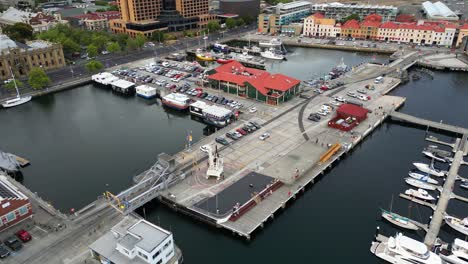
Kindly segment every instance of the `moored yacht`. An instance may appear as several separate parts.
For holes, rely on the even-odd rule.
[[[455,238],[454,242],[451,247],[451,254],[449,255],[440,254],[440,257],[445,261],[450,264],[467,264],[468,262],[468,242],[462,240],[457,238]]]
[[[282,41],[281,40],[277,38],[274,38],[268,41],[260,41],[259,44],[260,47],[264,47],[268,48],[281,46],[282,45]]]
[[[189,106],[189,104],[191,100],[189,97],[184,94],[176,93],[171,93],[161,98],[163,99],[162,100],[162,104],[168,107],[178,110],[186,110]]]
[[[444,177],[446,175],[446,171],[443,171],[434,167],[432,164],[430,165],[423,163],[416,163],[416,162],[412,164],[419,170],[425,173],[440,177]]]
[[[465,219],[460,219],[456,217],[445,214],[444,217],[445,221],[450,227],[463,234],[468,236],[468,217],[464,218]]]
[[[10,71],[12,75],[14,84],[16,91],[17,94],[15,98],[9,99],[2,103],[2,107],[7,108],[8,108],[20,105],[28,102],[31,101],[32,97],[33,96],[21,96],[19,92],[18,87],[16,82],[15,77],[10,67]]]
[[[429,183],[438,185],[439,183],[438,181],[433,179],[428,176],[430,175],[425,175],[421,173],[416,170],[415,171],[411,171],[407,174],[411,177],[418,180]]]
[[[429,200],[431,201],[436,199],[425,190],[421,189],[415,190],[413,189],[409,189],[405,191],[405,194],[410,196],[425,200]]]
[[[423,153],[423,154],[432,159],[442,162],[446,162],[449,160],[445,157],[442,157],[438,155],[437,154],[437,153],[425,150],[421,152]]]
[[[406,236],[400,233],[396,233],[395,237],[390,237],[387,241],[383,242],[372,242],[371,251],[374,254],[378,257],[388,262],[395,264],[442,264],[442,261],[440,257],[434,253],[428,250],[425,244],[413,239]]]
[[[272,48],[269,49],[264,51],[260,53],[262,57],[269,59],[278,60],[282,60],[284,59],[284,55],[280,54],[281,53],[276,52],[276,50]]]
[[[413,230],[417,230],[419,229],[411,220],[407,218],[387,210],[383,209],[381,209],[381,216],[388,221],[393,224],[403,228]]]
[[[408,177],[404,179],[406,183],[415,187],[424,189],[429,190],[436,190],[436,186],[423,181]]]

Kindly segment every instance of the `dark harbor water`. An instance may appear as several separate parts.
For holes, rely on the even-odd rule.
[[[183,252],[186,263],[337,263],[381,263],[368,251],[377,224],[389,236],[398,230],[380,221],[379,207],[388,208],[393,195],[393,210],[422,222],[429,221],[430,210],[398,198],[398,194],[408,188],[403,180],[414,161],[427,161],[420,152],[428,144],[424,140],[425,130],[387,121],[311,188],[272,220],[248,243],[224,231],[209,227],[170,210],[154,202],[145,206],[146,218],[171,230]],[[196,140],[202,136],[205,125],[175,113],[166,113],[162,107],[137,98],[125,99],[103,90],[89,86],[36,99],[27,105],[7,110],[0,110],[0,149],[31,159],[32,165],[23,170],[23,183],[63,210],[82,207],[106,190],[116,192],[129,185],[132,176],[151,166],[159,152],[173,153],[183,148],[187,131],[192,131]],[[468,127],[468,113],[466,105],[468,98],[468,73],[436,73],[434,81],[425,76],[420,80],[400,86],[392,94],[408,97],[402,111],[422,117]],[[288,61],[269,65],[268,70],[285,73],[300,79],[308,79],[327,72],[343,58],[346,64],[351,65],[374,59],[385,62],[385,56],[323,50],[293,49]],[[449,207],[449,213],[460,216],[468,216],[468,205],[452,200]],[[451,240],[456,233],[445,226],[442,230],[442,237]],[[454,192],[468,196],[468,192],[457,187]],[[460,170],[460,175],[468,176],[468,166]],[[422,237],[424,233],[415,233],[411,236]]]

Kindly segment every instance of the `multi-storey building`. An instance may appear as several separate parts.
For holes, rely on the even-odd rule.
[[[28,42],[25,44],[13,41],[5,35],[0,34],[0,79],[7,79],[11,78],[10,67],[16,77],[25,77],[33,67],[40,67],[46,70],[60,68],[65,66],[65,61],[63,53],[62,46],[59,44],[38,40]]]
[[[302,1],[293,2],[284,4],[280,3],[276,6],[268,13],[260,14],[258,17],[258,30],[259,32],[276,34],[281,32],[281,28],[283,25],[287,25],[294,22],[300,22],[304,18],[311,14],[310,2]]]
[[[318,37],[336,37],[340,35],[341,29],[339,26],[336,26],[336,20],[331,18],[325,18],[323,14],[319,13],[310,16],[304,19],[303,31],[303,35],[313,37],[311,36]]]
[[[109,20],[116,19],[120,19],[120,12],[116,11],[107,11],[105,12],[101,12],[89,13],[66,18],[65,19],[69,20],[71,24],[82,27],[86,29],[91,31],[98,30],[102,30],[107,31],[109,28]]]
[[[341,21],[345,18],[353,14],[357,14],[361,20],[371,14],[376,14],[381,16],[383,21],[394,21],[396,17],[398,12],[397,7],[391,6],[367,5],[359,5],[345,4],[334,2],[335,3],[323,4],[316,4],[312,5],[312,12],[319,12],[325,15],[325,17],[335,18],[337,21]]]
[[[209,8],[209,6],[208,1],[198,0],[176,0],[176,10],[184,17],[196,17],[201,15],[208,14]]]
[[[468,38],[468,23],[466,23],[460,27],[459,30],[457,39],[456,43],[456,47],[460,47],[464,39],[467,40]],[[465,42],[466,44],[466,40]]]
[[[25,23],[31,25],[34,33],[46,31],[50,29],[58,24],[65,24],[69,22],[65,20],[62,20],[59,14],[50,15],[42,12],[34,13],[17,9],[13,7],[9,7],[7,10],[0,14],[0,27],[8,25],[12,25],[16,23]]]
[[[10,183],[6,176],[0,174],[0,231],[4,230],[24,220],[32,217],[32,210],[30,202],[27,196],[18,190],[14,185]]]

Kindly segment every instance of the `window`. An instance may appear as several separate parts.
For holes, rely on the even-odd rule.
[[[159,255],[161,252],[161,250],[157,251],[153,256],[153,259],[156,259]]]
[[[16,219],[16,216],[14,212],[11,212],[7,214],[6,217],[8,222],[10,222]]]
[[[139,256],[146,260],[147,260],[147,256],[141,252],[139,251],[137,251]]]
[[[24,206],[18,209],[20,215],[22,216],[28,213],[28,209],[27,206]]]

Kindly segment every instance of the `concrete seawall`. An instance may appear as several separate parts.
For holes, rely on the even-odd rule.
[[[306,43],[302,43],[290,41],[284,41],[284,45],[294,47],[315,48],[327,49],[336,50],[342,50],[346,51],[363,52],[377,53],[386,54],[392,54],[396,52],[396,50],[390,49],[383,49],[367,47],[353,46],[344,46],[328,44],[320,44]]]

